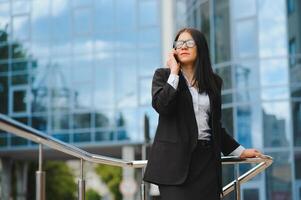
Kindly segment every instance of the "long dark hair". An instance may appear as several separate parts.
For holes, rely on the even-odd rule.
[[[219,90],[217,80],[222,81],[222,80],[219,76],[214,73],[212,67],[210,59],[208,44],[204,35],[202,32],[194,28],[182,28],[177,34],[174,41],[177,41],[181,33],[186,32],[190,33],[196,44],[197,52],[197,58],[195,62],[193,81],[196,85],[198,88],[199,93],[205,92],[208,94],[210,93],[217,94]]]

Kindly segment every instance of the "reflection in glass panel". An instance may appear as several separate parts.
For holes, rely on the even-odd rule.
[[[84,36],[80,37],[77,37],[76,40],[74,40],[72,45],[73,53],[76,54],[90,55],[90,58],[93,50],[93,40],[89,37]]]
[[[68,0],[52,0],[51,3],[51,7],[52,21],[51,25],[52,35],[55,39],[62,38],[67,39],[65,38],[70,38],[72,34],[71,33],[71,8],[70,1]]]
[[[65,142],[69,143],[70,141],[70,134],[68,133],[55,133],[51,135],[53,136],[53,137],[64,142]]]
[[[130,140],[135,141],[139,140],[138,127],[137,118],[138,120],[138,113],[136,109],[123,109],[116,112],[116,116],[115,116],[117,131],[115,136],[115,139],[132,139]]]
[[[13,112],[26,112],[27,110],[27,102],[26,100],[27,94],[26,90],[16,90],[14,91],[13,92]]]
[[[5,32],[10,33],[10,27],[9,29],[10,21],[10,5],[8,1],[8,3],[6,2],[0,2],[0,30],[5,30]]]
[[[228,134],[232,136],[232,138],[234,133],[233,128],[233,108],[229,107],[231,108],[226,108],[222,109],[222,126],[227,130]]]
[[[117,34],[115,33],[100,33],[95,36],[94,50],[98,53],[96,56],[98,58],[105,58],[110,57],[114,54],[111,51],[115,50],[117,41],[116,43]]]
[[[229,0],[214,0],[214,15],[215,39],[215,63],[225,62],[226,61],[230,60],[231,54],[231,46],[230,41],[231,43],[230,36],[230,25],[229,4]]]
[[[159,11],[158,2],[157,0],[151,0],[149,1],[139,1],[139,16],[138,18],[139,22],[139,26],[143,27],[148,26],[154,26],[158,24],[159,13],[157,12]]]
[[[259,86],[259,76],[258,67],[257,63],[256,63],[252,61],[248,62],[243,62],[235,65],[235,75],[236,87],[237,89],[248,88],[258,88]]]
[[[245,1],[238,0],[234,0],[233,3],[233,9],[234,15],[236,19],[245,17],[249,17],[255,15],[256,13],[256,0],[243,0]]]
[[[13,62],[11,67],[12,71],[27,71],[27,70],[29,67],[29,61],[25,60],[19,60],[21,61],[17,61]]]
[[[113,61],[108,60],[104,60],[96,63],[94,78],[95,82],[94,83],[94,93],[93,91],[94,99],[94,107],[99,109],[102,108],[110,108],[114,107],[114,70]]]
[[[262,88],[261,91],[261,99],[264,100],[268,100],[266,101],[273,100],[279,100],[288,99],[289,97],[289,88],[287,87],[273,87],[271,88]]]
[[[105,130],[100,130],[95,132],[95,141],[110,141],[114,139],[114,133],[112,129],[103,129]]]
[[[299,99],[301,98],[301,85],[293,87],[290,88],[291,96],[292,98]]]
[[[261,81],[260,79],[261,85],[261,86],[276,85],[284,84],[288,84],[288,64],[286,59],[270,59],[268,60],[261,60],[260,63],[260,75]]]
[[[87,6],[91,5],[92,1],[93,0],[73,0],[72,2],[74,7],[83,6]]]
[[[210,9],[209,8],[209,1],[207,1],[203,3],[200,5],[201,23],[201,25],[199,26],[202,31],[204,34],[207,41],[209,48],[210,46],[211,41],[210,34],[210,28],[209,13]]]
[[[257,189],[244,189],[243,192],[243,199],[246,200],[260,200],[259,195],[259,190]]]
[[[261,129],[259,125],[260,123],[260,116],[261,114],[260,107],[258,107],[256,102],[256,104],[254,104],[243,106],[238,106],[236,110],[236,128],[238,140],[244,147],[249,148],[258,148],[262,147],[262,138]]]
[[[126,31],[121,34],[117,34],[116,39],[116,47],[119,49],[134,49],[138,46],[136,46],[137,40],[137,32],[135,31]]]
[[[79,34],[77,35],[91,33],[92,27],[92,14],[91,9],[87,8],[79,8],[81,9],[77,9],[73,10],[74,18],[74,30],[75,34]]]
[[[70,123],[69,121],[70,115],[68,114],[54,113],[52,117],[52,127],[51,125],[52,130],[56,130],[69,129],[70,127]]]
[[[158,114],[152,107],[148,106],[146,107],[140,107],[139,110],[139,124],[137,121],[137,123],[139,126],[139,133],[144,133],[145,125],[145,117],[146,115],[149,125],[149,132],[150,138],[154,138],[157,127],[158,119]],[[138,140],[144,141],[144,134],[139,134],[139,136],[137,136]]]
[[[293,159],[289,156],[289,152],[280,152],[276,153],[267,153],[267,154],[272,156],[274,160],[273,164],[266,170],[266,189],[267,199],[291,199],[292,197],[291,168],[291,159]]]
[[[215,68],[217,69],[215,70],[218,75],[223,79],[223,88],[221,89],[225,90],[233,88],[232,87],[231,69],[231,66],[228,66],[224,67]]]
[[[88,110],[92,108],[92,85],[90,84],[77,84],[75,85],[74,86],[74,100],[73,98],[74,108],[77,109],[88,109]]]
[[[139,75],[142,76],[153,76],[154,73],[156,68],[164,67],[162,65],[160,51],[159,49],[147,48],[144,49],[140,49],[138,53],[138,61]]]
[[[6,147],[8,144],[8,140],[7,136],[0,136],[0,148]]]
[[[8,80],[7,76],[0,76],[0,100],[1,104],[0,109],[0,113],[5,114],[9,113],[8,112]]]
[[[292,110],[293,122],[293,126],[294,144],[296,146],[301,146],[301,102],[293,102],[292,105]],[[300,167],[299,169],[301,169]]]
[[[71,50],[71,39],[69,36],[68,38],[58,39],[53,39],[51,42],[51,56],[54,58],[65,56],[70,56],[72,51]]]
[[[2,38],[7,36],[4,35],[7,33],[2,32],[0,28],[0,61],[1,59],[0,64],[0,72],[6,72],[8,69],[8,65],[5,60],[7,60],[9,57],[9,51],[10,45],[8,45],[6,44],[6,39]],[[5,42],[5,43],[2,43],[2,41]]]
[[[135,28],[136,24],[136,20],[134,19],[137,19],[136,13],[136,1],[134,0],[126,0],[128,1],[120,0],[116,0],[115,3],[116,13],[115,11],[116,17],[116,27],[117,27],[123,30],[125,29],[129,30],[133,30]]]
[[[98,128],[109,127],[114,125],[114,117],[113,110],[100,110],[102,111],[98,111],[94,113],[95,119],[95,127]]]
[[[11,78],[12,84],[15,85],[27,85],[28,83],[28,74],[22,74],[18,75],[13,75]]]
[[[85,132],[83,133],[74,133],[73,137],[73,141],[76,142],[90,142],[91,140],[91,133],[89,132]]]
[[[115,16],[115,12],[112,12],[115,10],[114,3],[115,5],[115,1],[109,0],[96,0],[98,1],[94,1],[94,6],[95,10],[93,19],[94,18],[98,20],[93,20],[95,24],[94,23],[95,31],[99,33],[101,32],[110,31],[114,30],[115,24],[114,20]]]
[[[13,10],[12,14],[14,15],[25,14],[30,12],[30,4],[31,2],[27,0],[18,0],[16,1],[12,1],[12,12]]]
[[[75,129],[84,128],[90,128],[91,126],[91,113],[75,113],[73,117],[73,126]]]
[[[72,82],[75,83],[84,83],[91,82],[91,78],[93,74],[93,67],[92,58],[88,57],[84,57],[82,58],[74,58],[74,60],[72,62],[71,72],[72,74]]]
[[[41,1],[32,1],[31,5],[32,9],[31,14],[31,39],[34,41],[48,41],[50,36],[50,27],[51,23],[50,10],[50,1],[52,0],[45,0]]]
[[[301,167],[301,152],[299,151],[295,151],[295,178],[299,180],[301,180],[301,169],[300,171]]]
[[[289,103],[287,102],[277,102],[273,103],[263,103],[262,107],[263,119],[264,142],[264,147],[281,147],[288,146],[290,141],[290,130],[289,121],[290,123]]]
[[[136,61],[135,63],[136,52],[129,52],[127,53],[122,53],[118,54],[117,59],[117,65],[115,69],[116,85],[116,92],[115,90],[116,98],[116,105],[118,108],[123,107],[132,107],[137,105],[137,72]]]
[[[233,94],[231,93],[226,93],[222,94],[222,102],[223,104],[232,103],[233,99]]]
[[[47,130],[47,116],[32,116],[31,123],[32,123],[32,127],[38,130],[45,131]]]
[[[246,102],[259,102],[260,98],[260,91],[258,89],[254,89],[250,90],[240,89],[242,90],[237,90],[236,93],[236,101],[239,102],[243,103]]]
[[[147,48],[153,47],[155,51],[159,53],[160,53],[161,47],[160,45],[161,41],[160,31],[159,28],[153,28],[149,29],[150,28],[146,29],[139,30],[138,46],[140,47]],[[170,44],[170,47],[172,47],[172,44]]]
[[[287,38],[286,9],[285,0],[281,0],[277,1],[273,0],[265,0],[258,3],[259,8],[258,13],[259,48],[259,53],[261,57],[273,56],[280,55],[287,55]]]
[[[152,79],[151,77],[149,78],[139,79],[139,86],[140,84],[139,91],[139,105],[151,105],[151,91]]]
[[[256,23],[255,19],[248,19],[250,20],[245,20],[237,22],[236,25],[235,32],[236,30],[236,39],[235,37],[236,43],[236,49],[238,57],[242,58],[244,57],[255,56],[257,52],[257,40],[256,27]]]
[[[11,139],[11,145],[14,146],[27,146],[28,142],[27,140],[21,137],[16,136],[12,136]]]
[[[29,29],[30,27],[30,23],[29,16],[27,15],[21,16],[14,16],[13,19],[13,23],[12,21],[13,27],[13,37],[18,40],[25,41],[23,40],[28,40],[30,36],[29,33],[30,33]]]

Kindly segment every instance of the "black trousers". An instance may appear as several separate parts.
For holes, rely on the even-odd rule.
[[[180,185],[159,185],[160,197],[161,200],[220,200],[220,197],[218,188],[218,178],[216,172],[216,161],[214,158],[214,154],[212,146],[207,146],[199,142],[192,154],[188,175],[184,183]]]

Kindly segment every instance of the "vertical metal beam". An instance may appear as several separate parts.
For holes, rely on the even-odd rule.
[[[234,167],[235,183],[234,188],[235,186],[235,192],[234,190],[235,194],[235,198],[236,200],[240,200],[240,183],[238,179],[239,177],[239,164],[235,164]]]
[[[85,181],[83,175],[83,159],[81,159],[80,162],[80,177],[78,181],[78,200],[85,200]]]
[[[39,168],[37,172],[36,170],[36,200],[45,200],[45,182],[46,174],[43,170],[42,172],[42,158],[43,154],[42,153],[43,149],[42,148],[42,144],[39,144]]]

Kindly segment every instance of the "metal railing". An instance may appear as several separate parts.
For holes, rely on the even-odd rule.
[[[20,123],[4,115],[0,114],[0,129],[7,132],[27,139],[35,142],[39,144],[39,165],[38,170],[36,173],[36,200],[45,200],[45,177],[46,175],[42,168],[43,152],[43,145],[75,157],[79,159],[81,163],[80,176],[78,183],[78,200],[85,200],[85,180],[83,176],[83,162],[86,161],[94,163],[103,164],[122,167],[143,168],[147,165],[147,160],[140,160],[128,161],[90,153],[74,146],[61,141],[30,127]],[[260,158],[255,158],[241,159],[237,157],[229,156],[227,157],[222,157],[222,164],[235,164],[238,173],[238,164],[247,163],[258,163],[255,167],[240,176],[236,176],[234,181],[223,187],[223,192],[224,196],[235,190],[236,199],[240,199],[240,184],[246,182],[258,174],[271,165],[273,161],[270,156],[264,156]],[[147,197],[144,191],[144,184],[142,180],[141,187],[141,199],[143,200]]]

